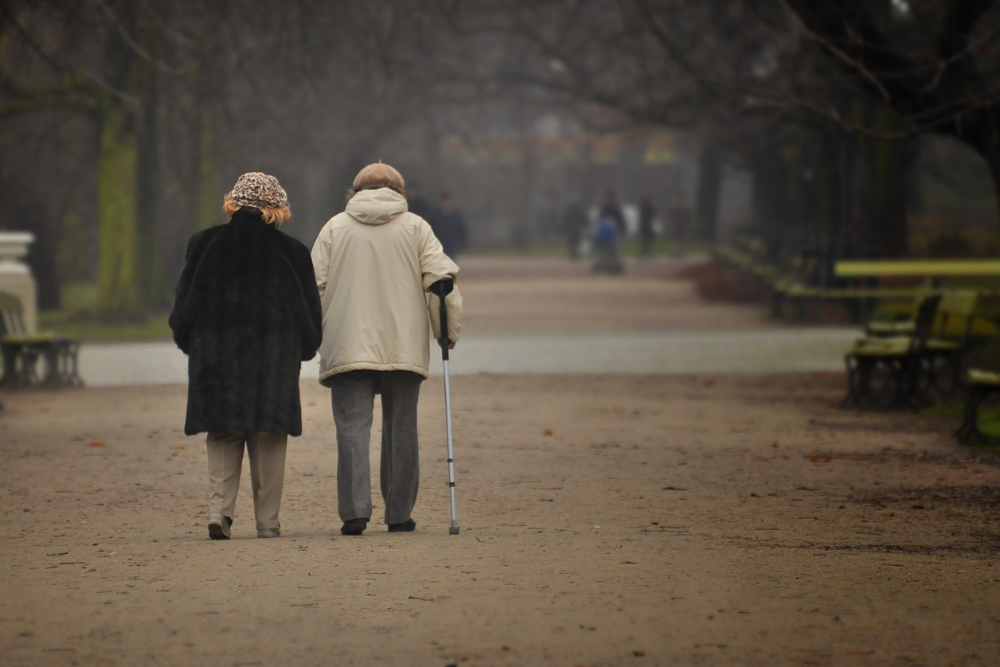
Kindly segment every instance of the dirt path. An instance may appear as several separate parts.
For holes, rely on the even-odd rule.
[[[370,665],[996,665],[1000,654],[1000,565],[1000,462],[990,455],[959,449],[948,435],[949,424],[902,415],[847,414],[832,407],[844,387],[839,374],[762,377],[579,377],[468,376],[455,379],[461,536],[448,536],[440,379],[426,382],[421,410],[423,483],[414,534],[387,534],[377,524],[362,538],[340,537],[335,509],[335,458],[327,393],[310,381],[302,384],[306,435],[290,447],[282,518],[284,538],[255,540],[246,474],[232,542],[206,540],[203,440],[180,435],[185,388],[170,386],[6,395],[0,419],[0,662],[4,665]]]
[[[707,303],[698,298],[690,282],[673,279],[690,261],[661,257],[640,262],[630,257],[624,276],[593,275],[590,271],[590,263],[582,260],[573,263],[563,259],[472,257],[462,258],[459,280],[466,304],[463,328],[467,335],[489,334],[629,332],[675,330],[741,330],[779,327],[775,321],[767,319],[760,306]]]

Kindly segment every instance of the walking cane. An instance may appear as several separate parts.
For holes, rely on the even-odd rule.
[[[451,293],[454,287],[454,282],[452,278],[447,278],[434,283],[430,288],[431,292],[439,297],[440,303],[440,324],[442,356],[444,375],[446,422],[448,457],[450,499],[451,505],[451,521],[448,534],[457,535],[461,531],[457,521],[456,504],[453,441],[449,365],[449,356],[448,319],[445,301],[447,295]]]

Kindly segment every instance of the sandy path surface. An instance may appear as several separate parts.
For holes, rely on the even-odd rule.
[[[581,260],[574,263],[563,259],[462,257],[459,282],[466,304],[463,331],[472,336],[483,334],[572,332],[576,333],[678,330],[715,330],[774,329],[780,325],[767,319],[761,307],[753,305],[740,306],[706,303],[698,298],[691,283],[672,279],[685,267],[698,260],[663,258],[640,261],[629,258],[625,276],[594,275],[590,271],[590,262]]]
[[[699,301],[691,283],[672,278],[689,262],[664,257],[642,262],[630,260],[627,275],[618,277],[591,275],[588,263],[556,259],[463,257],[460,281],[466,304],[461,348],[452,362],[453,374],[497,373],[501,374],[648,373],[825,371],[843,368],[843,353],[860,333],[859,327],[784,326],[767,318],[759,306],[735,306]],[[113,344],[84,344],[80,356],[81,375],[90,386],[185,383],[187,358],[169,341]],[[314,378],[319,374],[316,360],[303,363],[302,378]],[[439,359],[432,359],[431,374],[441,374]]]
[[[58,393],[5,394],[0,421],[0,662],[4,665],[779,665],[996,665],[1000,660],[1000,565],[1000,469],[996,457],[956,447],[945,423],[905,415],[847,414],[832,407],[844,388],[841,375],[754,376],[467,376],[454,379],[461,536],[448,536],[440,379],[427,381],[421,406],[423,480],[415,534],[388,534],[376,524],[361,538],[340,537],[335,509],[335,456],[327,393],[312,382],[303,382],[305,435],[290,446],[280,540],[255,540],[246,473],[232,542],[207,541],[203,440],[180,435],[185,396],[183,386],[95,389]]]

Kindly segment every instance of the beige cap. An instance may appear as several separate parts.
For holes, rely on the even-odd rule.
[[[367,165],[358,173],[353,182],[353,187],[355,191],[376,187],[388,187],[402,194],[405,184],[403,177],[395,168],[381,162]]]

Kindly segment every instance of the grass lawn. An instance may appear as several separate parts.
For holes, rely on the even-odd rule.
[[[170,340],[172,335],[167,322],[167,314],[148,315],[141,321],[110,322],[96,316],[97,290],[96,284],[86,283],[71,283],[63,287],[61,297],[63,307],[58,310],[43,311],[39,313],[39,329],[87,341],[160,340]]]
[[[993,441],[991,444],[971,444],[967,446],[977,449],[982,449],[1000,452],[1000,406],[986,404],[981,406],[979,412],[979,428],[982,433]],[[964,405],[961,400],[938,404],[924,409],[920,413],[925,416],[934,416],[948,419],[956,428],[961,424],[964,417]]]
[[[74,315],[67,316],[66,311],[46,311],[39,314],[39,328],[43,331],[50,331],[73,338],[89,341],[157,340],[169,340],[172,336],[167,320],[167,315],[149,315],[144,322],[110,323]]]

